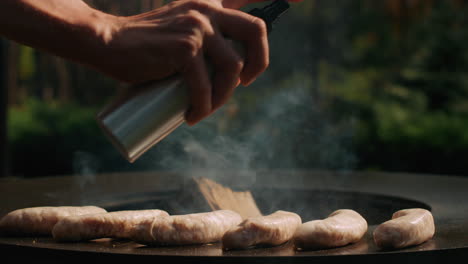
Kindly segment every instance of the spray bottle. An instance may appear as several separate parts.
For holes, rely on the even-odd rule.
[[[97,116],[98,124],[114,145],[128,161],[132,163],[152,147],[162,140],[185,122],[185,114],[189,107],[189,102],[187,84],[181,75],[175,75],[168,78],[143,84],[138,87],[127,89],[127,93],[120,96],[114,101],[103,109]],[[279,17],[289,9],[289,3],[285,0],[276,0],[261,9],[255,8],[248,13],[264,20],[270,33],[274,23]],[[232,41],[233,47],[241,54],[243,54],[242,45]]]

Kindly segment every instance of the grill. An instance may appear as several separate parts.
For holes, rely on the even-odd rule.
[[[326,250],[296,252],[291,243],[276,247],[223,252],[218,244],[176,247],[148,247],[130,241],[103,239],[82,243],[56,243],[50,238],[33,237],[25,238],[0,238],[0,247],[6,260],[33,259],[46,259],[51,262],[94,260],[114,261],[131,260],[146,260],[164,262],[195,263],[335,263],[352,260],[369,262],[414,261],[430,263],[457,260],[468,253],[468,206],[464,202],[468,200],[468,178],[448,176],[405,174],[360,172],[258,171],[250,174],[256,177],[247,184],[236,183],[240,172],[223,172],[218,173],[223,176],[222,183],[235,189],[251,191],[262,213],[268,214],[276,210],[287,210],[300,214],[304,222],[319,218],[323,218],[336,209],[354,209],[365,217],[369,224],[368,234],[360,242],[344,247]],[[88,182],[83,182],[83,177],[73,176],[27,180],[4,179],[0,181],[1,215],[14,209],[33,206],[54,205],[74,205],[91,204],[101,206],[110,211],[155,208],[166,210],[172,214],[196,213],[209,210],[202,197],[194,194],[192,185],[188,184],[187,176],[204,176],[209,172],[203,171],[184,172],[156,172],[105,174],[87,177]],[[393,211],[413,207],[425,208],[432,211],[436,222],[436,234],[433,239],[419,246],[389,251],[378,250],[372,240],[372,232],[378,224],[390,219]],[[210,175],[217,174],[210,171]]]

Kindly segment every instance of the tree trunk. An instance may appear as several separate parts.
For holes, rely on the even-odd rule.
[[[141,0],[141,12],[146,12],[152,9],[152,5],[151,0]]]
[[[8,73],[6,77],[6,89],[8,89],[8,105],[14,105],[20,102],[21,93],[18,84],[18,72],[19,50],[19,45],[16,43],[10,41],[8,47],[8,51],[6,61],[7,59],[7,65]]]
[[[6,53],[6,45],[5,40],[0,38],[0,177],[4,177],[8,176],[8,167],[7,142],[8,144],[7,135],[7,127],[8,93],[7,83],[6,81],[7,71],[6,62],[7,64]]]
[[[155,8],[162,7],[160,6],[164,5],[165,1],[163,0],[153,0],[153,9]]]
[[[54,64],[56,69],[58,84],[58,99],[62,102],[69,102],[71,98],[71,86],[69,70],[65,61],[61,58],[57,57],[53,57]]]
[[[42,81],[42,85],[40,93],[40,97],[41,97],[43,101],[52,101],[54,98],[54,90],[50,80],[51,77],[50,74],[51,71],[49,66],[51,63],[52,57],[48,54],[42,54],[40,62],[40,69],[42,69],[42,75],[41,77]]]
[[[155,9],[162,6],[163,5],[165,1],[163,0],[142,0],[141,3],[141,12],[147,12],[151,10]]]

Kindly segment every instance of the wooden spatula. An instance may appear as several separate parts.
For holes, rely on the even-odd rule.
[[[231,189],[220,184],[212,180],[207,178],[202,177],[200,178],[194,178],[194,179],[200,191],[206,200],[212,210],[231,210],[239,213],[242,217],[244,219],[251,217],[263,216],[259,209],[250,191],[236,192]]]

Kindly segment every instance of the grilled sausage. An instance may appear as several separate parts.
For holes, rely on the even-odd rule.
[[[327,219],[310,221],[301,225],[298,229],[293,239],[296,249],[300,250],[311,249],[321,249],[339,247],[358,242],[365,234],[368,228],[367,221],[358,213],[352,210],[346,209],[334,211]]]
[[[290,240],[293,236],[296,230],[302,223],[301,217],[295,213],[283,211],[278,211],[267,216],[256,217],[248,218],[237,226],[231,229],[223,236],[222,241],[223,249],[245,249],[250,247],[259,245],[266,246],[275,246],[280,245]]]
[[[413,209],[406,209],[398,211],[393,214],[392,219],[381,224],[374,230],[373,235],[374,241],[379,248],[402,248],[417,245],[425,242],[433,237],[435,233],[435,228],[433,216],[430,211],[423,209],[415,208]]]
[[[161,218],[157,218],[151,221],[145,221],[136,226],[129,238],[139,243],[147,245],[179,245],[202,244],[220,241],[222,237],[228,230],[237,225],[242,221],[241,216],[236,212],[228,210],[218,210],[213,212],[182,215],[177,215]]]
[[[60,241],[83,241],[100,238],[129,238],[133,228],[142,222],[148,220],[152,220],[156,218],[170,216],[167,212],[160,210],[138,210],[136,211],[120,211],[107,213],[91,214],[67,217],[57,222],[52,231],[52,234],[55,240]]]
[[[4,216],[0,221],[0,234],[15,236],[25,236],[29,235],[50,236],[54,225],[60,220],[68,216],[89,214],[102,213],[107,211],[102,208],[94,206],[84,206],[80,207],[70,206],[62,206],[60,207],[36,207],[20,209],[11,212]]]

